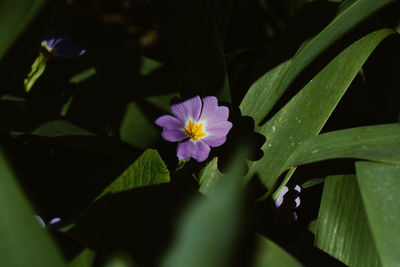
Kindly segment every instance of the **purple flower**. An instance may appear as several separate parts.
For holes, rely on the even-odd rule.
[[[200,162],[204,161],[209,157],[210,147],[217,147],[222,145],[226,140],[226,136],[232,127],[232,123],[227,120],[229,116],[229,109],[224,106],[218,106],[217,97],[209,96],[202,98],[196,96],[189,99],[182,101],[178,98],[174,98],[170,107],[171,111],[174,116],[168,115],[163,115],[156,120],[155,124],[163,128],[161,136],[166,140],[170,142],[179,142],[177,149],[177,155],[180,160],[186,159],[191,157]]]
[[[57,217],[54,218],[50,220],[47,224],[47,226],[45,222],[40,216],[36,215],[35,216],[38,222],[43,228],[44,228],[48,227],[46,228],[52,227],[62,221],[61,218]]]
[[[290,187],[286,186],[283,187],[275,201],[276,213],[278,218],[280,222],[287,226],[291,226],[292,222],[297,221],[298,217],[296,211],[296,210],[300,205],[301,202],[300,197],[301,188],[299,185],[295,185],[295,187],[291,186]]]
[[[73,42],[72,42],[70,38],[66,36],[58,36],[56,35],[52,32],[50,32],[48,39],[42,41],[41,46],[47,54],[49,54],[55,57],[64,58],[71,58],[78,57],[84,54],[86,51],[81,49],[79,45]]]

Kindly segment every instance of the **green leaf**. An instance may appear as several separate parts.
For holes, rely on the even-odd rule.
[[[27,132],[31,131],[36,127],[48,121],[53,120],[56,118],[49,110],[37,104],[26,101],[23,99],[17,99],[11,96],[3,97],[0,101],[0,131],[22,131]]]
[[[251,266],[254,267],[266,267],[270,266],[277,267],[298,267],[303,266],[297,260],[283,249],[267,238],[260,235],[257,238],[257,246],[255,252],[255,257],[253,262]]]
[[[134,162],[113,182],[100,194],[98,198],[102,197],[103,195],[120,192],[134,188],[170,182],[170,177],[169,172],[165,164],[161,158],[157,150],[152,149],[148,149]]]
[[[138,266],[132,262],[128,255],[123,254],[121,255],[116,255],[109,259],[104,265],[104,267],[133,267]]]
[[[373,0],[347,0],[340,5],[338,14],[326,28],[310,40],[304,43],[294,57],[280,64],[260,78],[251,86],[240,106],[241,111],[243,116],[252,116],[257,126],[259,125],[289,86],[307,66],[331,45],[362,21],[375,12],[390,3],[395,2],[395,0],[383,0],[379,1]]]
[[[89,247],[100,254],[104,257],[108,257],[122,251],[130,254],[134,262],[139,266],[160,266],[160,257],[166,250],[171,242],[172,234],[182,210],[190,202],[194,195],[199,196],[200,194],[194,190],[178,183],[164,183],[156,185],[141,187],[105,196],[89,205],[75,220],[73,226],[67,229],[67,233],[77,240],[83,245]]]
[[[395,163],[400,164],[400,123],[383,125],[368,126],[342,130],[331,132],[308,139],[299,146],[290,157],[287,162],[286,167],[293,166],[297,166],[323,160],[338,158],[356,158],[382,162],[389,163]]]
[[[0,234],[1,238],[0,247],[0,266],[38,266],[49,267],[64,266],[61,256],[51,239],[49,234],[40,226],[35,217],[32,209],[20,188],[1,150],[0,151],[0,221]]]
[[[2,0],[0,7],[0,36],[1,40],[0,45],[0,61],[16,39],[28,25],[29,23],[40,10],[44,5],[47,1],[45,0]]]
[[[203,96],[210,95],[216,95],[220,101],[231,102],[228,78],[225,63],[224,55],[215,21],[209,1],[199,1],[171,0],[167,2],[163,1],[156,1],[161,14],[160,18],[161,32],[165,38],[164,40],[167,48],[170,60],[180,82],[182,92],[189,90],[196,91]]]
[[[144,149],[152,147],[160,140],[161,128],[155,125],[154,121],[156,117],[164,113],[170,113],[170,108],[169,104],[171,99],[175,96],[179,95],[178,92],[149,96],[142,99],[136,102],[130,102],[126,105],[125,112],[122,118],[120,126],[120,136],[121,140],[137,148]]]
[[[169,106],[170,100],[174,97],[179,95],[178,91],[173,93],[166,94],[151,96],[147,97],[143,100],[147,103],[148,103],[161,111],[168,113],[170,112],[170,104]]]
[[[74,259],[69,262],[67,266],[70,267],[87,267],[94,266],[95,256],[95,252],[88,248],[85,248],[84,250],[77,255]]]
[[[315,242],[317,247],[350,266],[358,266],[362,267],[369,266],[380,266],[379,257],[375,248],[374,243],[368,223],[357,182],[355,175],[339,175],[326,177],[318,218]]]
[[[78,84],[92,77],[96,74],[96,69],[93,67],[91,67],[77,74],[70,78],[69,82],[73,84]]]
[[[241,158],[237,155],[247,151],[244,147],[237,151],[235,156],[230,165],[229,172],[219,179],[218,184],[213,194],[208,198],[195,198],[187,207],[180,224],[178,224],[175,242],[165,256],[161,266],[166,267],[182,267],[186,266],[197,267],[217,267],[230,266],[234,257],[234,253],[243,223],[244,197],[242,183],[240,174],[242,166],[236,162]]]
[[[37,128],[33,131],[32,130],[32,134],[44,137],[52,137],[75,136],[95,136],[95,134],[69,122],[64,120],[56,120],[49,122],[45,123]]]
[[[382,262],[384,266],[400,266],[400,255],[398,249],[400,246],[400,227],[399,223],[400,219],[400,197],[399,193],[400,189],[400,165],[390,165],[378,163],[364,162],[356,162],[357,178],[365,208],[374,240]]]
[[[25,90],[27,92],[29,92],[31,88],[32,88],[36,81],[43,73],[46,68],[48,59],[49,59],[47,56],[40,52],[38,57],[35,60],[31,67],[31,71],[30,72],[24,80]]]
[[[133,156],[134,152],[122,146],[111,139],[99,136],[68,121],[64,120],[54,120],[43,124],[30,133],[22,136],[23,138],[38,142],[61,146],[85,151],[98,153],[104,155],[121,157],[126,156]]]
[[[221,190],[210,199],[199,198],[190,204],[181,223],[178,227],[177,237],[171,249],[167,254],[162,265],[164,267],[181,267],[185,266],[200,267],[206,266],[211,267],[218,267],[229,266],[230,261],[234,248],[234,244],[238,234],[241,211],[241,202],[240,185],[237,181],[233,183],[230,176],[221,187]]]
[[[248,178],[257,173],[264,184],[267,188],[273,188],[279,176],[286,168],[288,159],[300,144],[309,138],[318,134],[341,98],[349,86],[359,70],[368,57],[379,43],[388,36],[394,32],[389,29],[382,29],[369,34],[352,44],[336,57],[322,70],[297,94],[269,121],[264,125],[255,130],[266,137],[266,141],[262,148],[264,155],[259,161],[249,163],[249,169]]]
[[[160,62],[147,57],[141,57],[141,63],[139,73],[144,76],[150,75],[150,74],[158,69],[164,65]]]
[[[308,230],[314,234],[314,235],[316,234],[317,224],[318,220],[316,219],[315,219],[311,221],[308,226]]]
[[[308,180],[304,182],[301,186],[303,189],[307,189],[319,184],[324,183],[325,179],[326,178],[315,178]]]
[[[143,110],[139,104],[135,102],[132,102],[127,105],[126,110],[121,123],[120,130],[120,136],[121,140],[135,147],[139,148],[144,149],[155,144],[155,143],[160,137],[160,129],[154,123],[154,121],[149,119],[147,115],[145,110]]]
[[[208,196],[215,194],[215,189],[221,177],[223,176],[218,169],[218,159],[219,158],[215,157],[202,169],[200,174],[199,177],[199,182],[200,186],[199,191],[200,192]]]

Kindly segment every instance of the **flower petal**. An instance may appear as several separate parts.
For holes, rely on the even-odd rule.
[[[186,135],[182,130],[183,127],[181,121],[176,118],[170,115],[164,115],[155,120],[155,124],[159,126],[164,128],[164,129],[161,134],[162,137],[166,140],[170,142],[175,142],[180,141],[188,137]]]
[[[203,120],[207,121],[207,124],[211,124],[227,120],[229,116],[229,110],[227,107],[223,106],[218,106],[218,101],[216,97],[212,96],[209,96],[202,98],[203,106],[201,115],[199,120]]]
[[[177,142],[182,140],[186,138],[187,138],[187,136],[184,132],[179,129],[164,129],[161,134],[161,135],[166,141],[173,142]]]
[[[68,37],[59,37],[59,42],[55,44],[53,54],[58,57],[67,58],[71,58],[78,57],[84,54],[86,51],[81,49],[79,45],[71,41],[72,40]]]
[[[155,124],[166,129],[178,129],[183,128],[183,124],[176,118],[170,115],[163,115],[155,120]]]
[[[48,226],[51,226],[58,223],[62,221],[61,218],[57,217],[56,217],[52,219],[48,222]]]
[[[228,121],[220,121],[222,122],[215,123],[211,125],[207,125],[206,128],[207,134],[208,132],[209,137],[217,137],[226,136],[232,127],[232,123]]]
[[[232,123],[228,121],[222,121],[211,125],[211,128],[207,127],[207,136],[202,139],[202,141],[211,147],[216,147],[220,146],[225,143],[226,139],[226,136],[232,127]]]
[[[202,141],[206,144],[211,147],[216,147],[220,146],[225,143],[226,139],[226,136],[218,136],[220,137],[214,136],[208,136],[202,139]]]
[[[62,39],[56,38],[53,38],[49,39],[42,41],[41,46],[47,50],[47,52],[51,53],[51,52],[54,48],[61,40]]]
[[[196,160],[196,161],[201,162],[207,159],[209,155],[210,151],[210,147],[208,145],[201,141],[194,142],[190,140],[186,141],[178,144],[177,151],[177,155],[180,160],[186,159],[192,157]]]
[[[182,101],[178,98],[173,99],[172,103],[170,108],[172,113],[185,125],[188,119],[190,118],[196,121],[199,119],[201,113],[202,107],[202,102],[200,96],[196,96],[183,101]]]

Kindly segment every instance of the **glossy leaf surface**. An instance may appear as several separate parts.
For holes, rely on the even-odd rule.
[[[400,245],[400,227],[399,223],[400,217],[400,196],[398,193],[400,189],[400,165],[391,165],[379,163],[363,162],[356,162],[357,175],[357,179],[367,215],[373,237],[382,262],[384,266],[398,266],[400,263],[400,256],[397,249]]]
[[[318,217],[316,234],[315,239],[315,245],[322,250],[350,266],[380,266],[380,261],[375,247],[373,238],[369,227],[367,218],[355,175],[339,175],[326,177],[320,209]]]

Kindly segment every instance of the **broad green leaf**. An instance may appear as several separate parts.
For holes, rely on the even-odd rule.
[[[36,266],[51,267],[64,266],[61,256],[46,230],[41,227],[35,218],[34,213],[26,198],[22,192],[1,150],[0,151],[0,234],[1,238],[0,247],[0,266]]]
[[[354,43],[348,47],[336,57],[322,70],[298,93],[269,121],[264,125],[255,130],[266,137],[266,141],[262,148],[264,155],[259,161],[249,163],[249,171],[248,178],[257,173],[267,188],[273,188],[279,176],[287,167],[287,160],[300,144],[309,138],[318,134],[365,61],[379,43],[388,36],[394,32],[389,29],[382,29],[369,34]]]
[[[0,3],[0,40],[1,38],[0,47],[0,61],[12,44],[28,25],[29,23],[40,10],[44,5],[48,1],[44,0],[2,0]]]
[[[308,226],[308,230],[311,232],[315,235],[316,235],[317,223],[318,221],[319,220],[315,219],[311,221]]]
[[[111,139],[95,135],[95,134],[72,123],[66,120],[55,120],[53,121],[47,122],[38,127],[29,134],[22,135],[22,138],[42,143],[47,143],[85,151],[98,153],[103,155],[123,157],[124,156],[133,156],[134,152],[122,146]]]
[[[240,106],[241,111],[243,116],[252,116],[258,126],[276,103],[280,97],[299,74],[315,59],[330,46],[362,21],[375,12],[390,3],[396,2],[393,0],[347,0],[341,4],[337,15],[327,27],[317,35],[303,44],[294,57],[280,64],[260,78],[251,86]]]
[[[355,175],[339,175],[326,177],[318,218],[315,242],[317,247],[348,265],[357,267],[380,266],[379,256],[376,251],[361,198]]]
[[[201,1],[172,0],[168,1],[156,1],[155,3],[160,10],[160,29],[163,34],[169,57],[181,85],[181,91],[193,90],[199,92],[202,96],[213,95],[217,96],[220,101],[225,101],[230,102],[230,96],[229,85],[224,55],[221,45],[218,31],[209,1]]]
[[[35,128],[48,121],[56,119],[56,117],[47,109],[41,106],[34,103],[29,102],[24,99],[11,96],[3,96],[0,102],[0,131],[22,131],[27,132],[31,131]]]
[[[151,74],[154,71],[158,69],[164,65],[160,62],[147,57],[141,57],[141,63],[139,73],[144,76]]]
[[[400,165],[390,165],[378,163],[364,162],[357,162],[356,165],[358,183],[373,237],[382,262],[384,266],[400,266],[400,254],[398,250],[400,246],[400,197],[399,193],[400,189]]]
[[[120,130],[120,136],[121,140],[135,147],[143,149],[153,145],[160,137],[160,129],[154,123],[154,121],[149,119],[145,111],[141,107],[138,103],[132,102],[127,105],[126,110],[121,123]]]
[[[49,122],[42,125],[33,131],[32,130],[32,134],[45,137],[52,137],[75,136],[95,136],[95,134],[69,122],[64,120],[55,120],[50,122]]]
[[[286,167],[293,166],[297,166],[323,160],[338,158],[357,158],[388,163],[395,163],[400,164],[400,123],[393,124],[359,127],[331,132],[308,139],[299,146],[290,157],[287,162]]]
[[[257,238],[257,244],[255,252],[254,261],[251,266],[254,267],[267,267],[271,266],[276,267],[298,267],[303,266],[296,259],[283,249],[276,244],[270,240],[260,235]]]
[[[218,159],[219,158],[215,157],[202,169],[200,174],[199,177],[199,182],[200,186],[199,191],[200,192],[208,196],[210,196],[214,194],[215,193],[215,189],[221,177],[223,176],[218,169]]]
[[[170,108],[169,104],[171,99],[175,96],[179,95],[177,91],[172,93],[150,96],[144,98],[137,102],[131,102],[127,104],[125,112],[120,125],[120,136],[121,140],[135,147],[143,149],[154,146],[161,136],[161,127],[156,126],[154,122],[155,118],[148,114],[150,109],[151,111],[158,110],[157,114],[161,115],[163,113],[170,113]]]
[[[163,260],[161,266],[166,267],[182,267],[186,266],[197,267],[216,267],[231,266],[243,221],[242,214],[244,207],[244,197],[240,173],[241,173],[241,165],[237,164],[238,156],[231,161],[230,172],[220,178],[213,194],[208,198],[195,198],[187,207],[183,215],[181,223],[178,226],[175,241]],[[244,147],[235,153],[239,154],[246,151]]]
[[[198,198],[190,204],[178,229],[176,240],[161,266],[166,267],[184,267],[188,266],[197,267],[201,267],[205,266],[212,267],[217,267],[230,266],[230,262],[238,234],[241,211],[242,200],[238,181],[234,181],[229,176],[221,187],[217,194],[210,198]]]
[[[201,194],[192,189],[177,183],[164,183],[155,185],[135,188],[105,196],[89,205],[79,216],[75,218],[73,226],[66,229],[67,233],[77,240],[83,245],[89,247],[95,251],[100,253],[103,257],[111,257],[119,252],[124,252],[129,253],[135,263],[139,266],[160,266],[160,258],[170,246],[172,236],[177,223],[182,211],[195,196],[201,196]]]
[[[173,93],[165,94],[161,95],[151,96],[145,98],[144,101],[150,104],[156,108],[167,113],[171,112],[170,111],[170,104],[169,106],[170,100],[174,97],[179,95],[178,91]]]
[[[113,182],[102,192],[98,198],[110,193],[115,193],[127,190],[134,188],[170,182],[170,177],[169,172],[165,164],[161,158],[157,150],[152,149],[148,149],[134,162]]]

